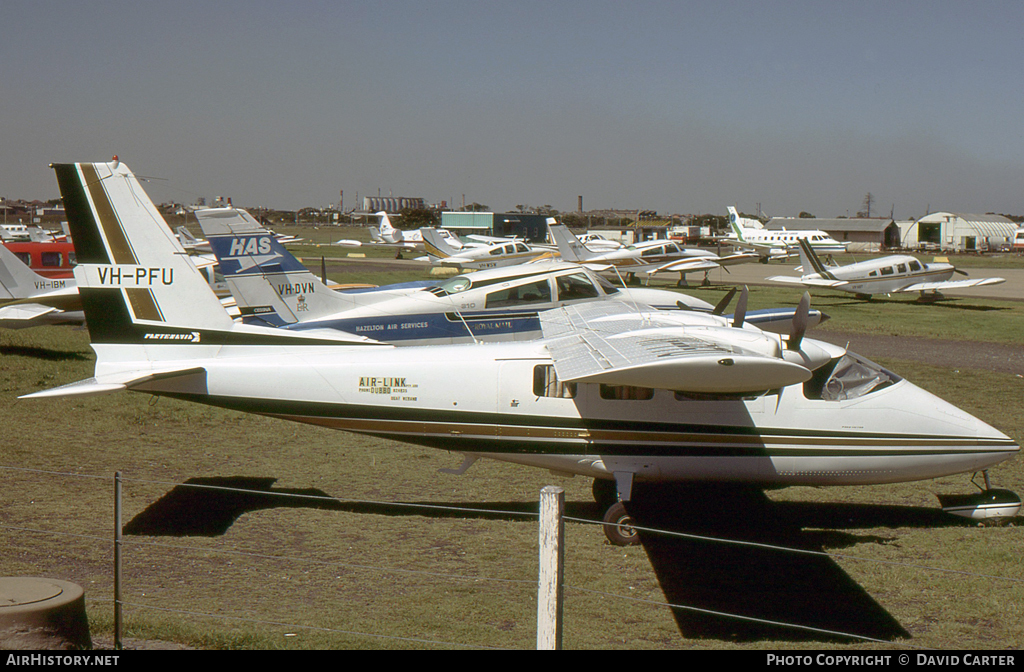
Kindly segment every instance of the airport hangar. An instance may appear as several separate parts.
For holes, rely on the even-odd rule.
[[[892,249],[922,249],[961,252],[996,250],[1012,244],[1018,225],[1007,217],[993,214],[982,215],[945,212],[935,212],[917,220],[895,221],[890,218],[773,218],[764,226],[772,230],[822,230],[841,242],[850,242],[849,251],[864,252]]]

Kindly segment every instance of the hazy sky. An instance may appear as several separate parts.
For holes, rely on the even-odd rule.
[[[936,211],[1024,213],[1024,2],[1008,2],[770,2],[429,1],[129,1],[3,0],[0,48],[0,196],[47,199],[59,196],[49,162],[100,161],[117,154],[137,175],[154,177],[147,188],[154,200],[192,203],[199,197],[229,196],[242,207],[290,208],[336,204],[343,188],[347,210],[363,195],[420,196],[431,202],[481,202],[500,212],[524,203],[574,211],[581,195],[586,208],[650,209],[665,213],[724,213],[727,205],[779,215],[853,216],[871,191],[877,211],[908,219]]]

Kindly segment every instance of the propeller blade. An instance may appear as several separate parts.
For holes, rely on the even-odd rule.
[[[955,274],[956,273],[965,276],[969,276],[967,275],[969,274],[959,269],[954,268],[953,270]]]
[[[787,349],[792,350],[799,350],[803,338],[807,329],[809,321],[809,315],[810,297],[808,292],[805,292],[800,301],[793,317],[791,329],[790,337],[787,343]]]
[[[322,256],[321,261],[321,279],[324,284],[327,284],[327,280],[326,265],[324,256]]]
[[[712,312],[715,315],[722,315],[725,309],[729,304],[737,291],[737,290],[734,286],[715,307]]]
[[[746,310],[747,310],[748,289],[745,285],[737,302],[736,312],[735,310],[734,315],[732,327],[741,328],[744,323]]]

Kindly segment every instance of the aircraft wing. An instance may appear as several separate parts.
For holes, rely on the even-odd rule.
[[[962,280],[952,280],[933,282],[916,283],[893,291],[896,292],[914,292],[933,291],[968,288],[999,284],[1005,282],[1004,278],[993,277],[985,278]]]
[[[651,275],[654,275],[661,272],[689,272],[711,270],[720,267],[720,264],[708,258],[693,258],[691,259],[683,259],[670,262],[656,267],[646,272]]]
[[[766,278],[769,281],[813,287],[840,288],[844,285],[850,284],[846,281],[840,280],[832,280],[820,278],[816,278],[789,276],[773,276]]]
[[[759,260],[760,255],[756,253],[738,253],[719,257],[718,264],[723,266]]]
[[[806,367],[782,359],[777,340],[759,331],[694,324],[688,329],[683,318],[661,318],[645,307],[634,307],[618,302],[592,302],[543,312],[540,317],[547,348],[552,357],[557,377],[566,382],[590,382],[706,393],[739,393],[764,391],[802,382],[810,378],[811,373]]]

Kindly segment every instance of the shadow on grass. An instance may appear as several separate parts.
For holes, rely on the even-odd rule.
[[[910,637],[908,632],[833,560],[825,555],[799,554],[765,546],[777,546],[821,552],[868,543],[890,543],[892,539],[853,532],[858,529],[897,528],[933,528],[970,526],[970,522],[944,514],[938,509],[877,505],[774,502],[757,489],[643,485],[626,506],[638,526],[730,540],[753,542],[763,546],[746,546],[646,532],[639,535],[668,603],[694,608],[672,610],[682,636],[737,642],[762,640],[836,642],[858,641],[835,633],[846,633],[887,641]],[[535,516],[538,506],[531,502],[427,502],[389,503],[340,501],[317,489],[274,489],[275,478],[226,477],[193,479],[174,488],[125,525],[125,534],[160,536],[222,536],[242,514],[270,508],[305,508],[374,515],[523,521]],[[592,502],[566,502],[566,516],[599,520],[599,508]],[[816,630],[796,629],[763,621],[799,625]],[[740,619],[708,612],[739,615]]]
[[[78,352],[26,346],[5,345],[0,347],[0,356],[6,355],[28,357],[36,359],[52,361],[83,361],[92,358],[91,352]]]
[[[275,478],[219,477],[189,479],[185,484],[177,486],[132,519],[123,528],[124,534],[156,536],[217,536],[225,534],[233,523],[244,513],[273,508],[305,508],[363,514],[398,516],[423,516],[437,518],[464,518],[506,520],[522,520],[537,515],[538,503],[508,502],[469,503],[447,502],[407,502],[393,503],[344,501],[317,489],[292,489],[272,488]],[[575,517],[593,517],[597,508],[591,504],[571,504],[566,507]]]
[[[876,527],[887,522],[900,525],[943,526],[945,521],[914,509],[893,509],[889,507],[835,507],[821,515],[816,507],[773,502],[758,489],[656,486],[637,493],[627,507],[638,526],[758,544],[741,545],[641,531],[640,538],[668,602],[691,608],[672,610],[681,634],[688,638],[705,638],[735,642],[776,641],[850,642],[859,640],[833,633],[844,633],[886,641],[909,637],[909,633],[833,560],[825,555],[825,544],[887,543],[886,539],[834,531],[804,531],[803,527],[837,527],[844,530],[854,520],[856,527]],[[768,546],[816,551],[823,555],[797,553]],[[804,628],[788,627],[780,624],[798,625]]]

